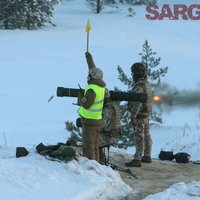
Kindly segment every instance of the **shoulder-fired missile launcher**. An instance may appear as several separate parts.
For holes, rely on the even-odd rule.
[[[125,101],[142,102],[146,102],[147,100],[147,95],[144,93],[139,93],[127,92],[109,91],[110,93],[110,97],[112,101]],[[82,89],[67,88],[61,87],[57,87],[57,96],[60,97],[78,97],[79,92],[84,92],[84,90]]]

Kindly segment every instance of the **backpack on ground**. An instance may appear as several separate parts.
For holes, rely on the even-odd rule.
[[[160,151],[159,158],[161,160],[167,160],[171,161],[175,158],[174,157],[173,151]]]
[[[17,158],[26,156],[27,154],[28,156],[29,151],[24,147],[17,147],[16,150],[16,156]]]
[[[188,163],[190,159],[190,155],[188,153],[184,152],[180,152],[174,155],[174,156],[177,163]]]
[[[47,146],[42,143],[41,143],[36,146],[36,148],[37,152],[42,155],[44,156],[48,156],[53,159],[58,159],[62,161],[70,161],[76,157],[76,151],[74,147],[64,143],[59,143],[55,145],[47,145]]]

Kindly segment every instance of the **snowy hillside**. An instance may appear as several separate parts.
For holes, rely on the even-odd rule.
[[[167,20],[159,21],[148,21],[145,16],[145,6],[135,6],[136,17],[128,17],[128,7],[124,6],[119,9],[107,7],[100,15],[92,13],[83,0],[74,0],[57,6],[53,21],[57,26],[35,31],[17,30],[0,30],[0,75],[0,97],[1,101],[0,108],[0,191],[1,200],[10,200],[17,199],[24,200],[55,199],[59,196],[59,200],[88,200],[99,199],[103,200],[120,199],[134,195],[135,191],[123,182],[117,171],[110,170],[110,168],[84,158],[80,158],[67,164],[49,161],[35,152],[35,146],[41,142],[45,144],[53,144],[66,141],[69,134],[65,129],[65,120],[75,121],[78,116],[76,111],[78,107],[71,103],[76,103],[76,98],[56,98],[56,90],[58,86],[74,88],[78,88],[78,83],[84,88],[86,84],[87,67],[84,55],[86,48],[86,37],[85,28],[88,18],[91,22],[90,43],[89,49],[93,56],[97,66],[104,70],[104,78],[110,91],[116,86],[122,89],[127,90],[118,79],[117,66],[121,66],[127,74],[130,74],[130,67],[132,63],[140,60],[139,54],[142,50],[142,45],[146,39],[161,58],[161,66],[169,66],[169,72],[163,81],[180,89],[199,90],[200,37],[200,30],[199,21],[186,21],[182,20],[174,21]],[[171,111],[163,113],[164,123],[162,128],[151,128],[153,140],[153,158],[157,158],[161,149],[172,150],[176,152],[184,150],[191,154],[191,160],[200,160],[199,107],[188,108],[175,108]],[[178,194],[176,199],[200,199],[200,182],[192,183],[178,183],[161,194],[165,199],[174,199],[174,193]],[[16,159],[14,150],[18,146],[25,146],[30,152],[27,157]],[[160,193],[156,196],[148,197],[146,199],[160,200]],[[170,1],[159,1],[159,4],[167,3],[174,4]],[[53,94],[54,98],[48,104],[48,100]],[[130,148],[128,153],[133,153],[134,148]],[[189,1],[178,1],[184,3]]]

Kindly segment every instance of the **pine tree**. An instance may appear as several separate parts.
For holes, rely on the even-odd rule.
[[[139,54],[141,57],[141,62],[145,64],[147,67],[148,74],[148,78],[152,84],[152,88],[153,92],[159,85],[162,77],[164,77],[168,71],[168,67],[160,68],[157,69],[160,63],[161,58],[160,57],[156,58],[155,56],[157,53],[153,51],[149,44],[147,40],[146,40],[143,45],[143,51]],[[127,102],[121,105],[120,104],[121,120],[121,128],[122,134],[121,141],[119,145],[119,147],[128,148],[126,147],[133,146],[134,144],[134,137],[133,133],[134,133],[133,127],[132,127],[130,122],[131,116],[130,112],[127,111],[128,105],[127,106]],[[119,80],[123,83],[128,87],[128,91],[130,91],[132,86],[132,77],[130,78],[129,79],[120,66],[118,66],[117,71],[118,69],[119,76]],[[150,123],[153,125],[157,125],[162,124],[162,116],[159,110],[154,110],[151,116],[150,117]]]
[[[109,6],[113,7],[118,8],[118,5],[123,4],[127,4],[134,5],[138,4],[142,5],[143,4],[147,4],[146,0],[141,0],[143,1],[139,0],[86,0],[87,4],[88,4],[92,11],[98,14],[99,13],[103,10],[105,6]]]
[[[99,13],[100,13],[103,7],[103,0],[86,0],[89,6],[92,10],[93,11],[98,14]]]
[[[1,0],[0,3],[0,26],[1,28],[10,29],[26,29],[31,30],[38,29],[49,24],[54,25],[52,22],[53,13],[54,9],[54,5],[60,1],[58,0],[7,0]]]
[[[161,58],[160,57],[156,58],[155,59],[156,52],[154,52],[148,43],[147,39],[143,45],[143,52],[139,54],[141,56],[142,60],[143,63],[147,66],[148,72],[148,77],[150,80],[152,84],[152,87],[153,91],[156,91],[158,87],[159,88],[161,80],[161,78],[165,76],[166,75],[168,71],[168,67],[161,68],[155,69],[156,68],[159,66]],[[150,118],[152,124],[157,125],[162,123],[162,115],[160,111],[158,109],[157,111],[153,111],[153,112]],[[155,108],[156,110],[156,107]]]
[[[71,133],[70,138],[70,140],[77,141],[78,141],[78,142],[82,140],[82,134],[80,130],[80,128],[79,128],[72,123],[74,122],[68,121],[64,124],[66,125],[66,130],[70,132]]]
[[[143,45],[143,52],[138,54],[140,55],[142,59],[141,61],[147,66],[148,72],[148,77],[151,81],[153,83],[153,87],[155,87],[160,83],[161,79],[162,76],[163,78],[166,74],[168,70],[168,67],[160,68],[156,70],[153,69],[159,66],[161,58],[160,57],[156,58],[155,59],[156,52],[154,52],[148,43],[147,39]]]

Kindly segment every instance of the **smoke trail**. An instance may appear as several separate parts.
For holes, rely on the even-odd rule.
[[[186,108],[199,107],[200,105],[200,89],[192,90],[185,90],[187,89],[180,90],[176,88],[169,85],[169,84],[163,83],[165,84],[161,84],[155,88],[154,95],[156,95],[160,96],[160,100],[158,99],[157,101],[154,99],[153,103],[162,109],[170,109],[170,107],[173,109],[178,107],[181,108]]]

